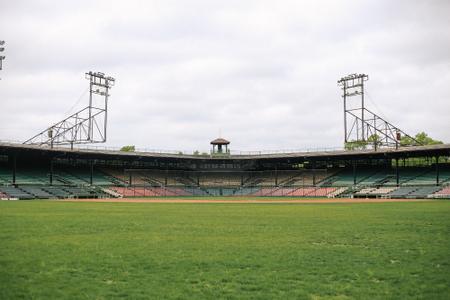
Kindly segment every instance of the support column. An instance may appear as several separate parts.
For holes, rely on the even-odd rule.
[[[397,158],[395,159],[396,163],[396,185],[398,188],[399,184],[399,159]]]
[[[92,159],[90,162],[90,185],[93,185],[93,180],[94,164]]]
[[[53,179],[54,167],[54,163],[53,158],[50,158],[50,168],[49,181],[50,185],[53,185]]]
[[[17,154],[14,154],[13,157],[13,170],[12,179],[13,185],[16,185],[16,179],[17,163],[16,165],[17,159]]]
[[[357,182],[356,172],[357,164],[356,160],[353,160],[353,181],[355,186]]]
[[[436,156],[436,184],[438,187],[439,183],[439,156]]]
[[[314,160],[312,163],[312,169],[313,167],[312,171],[313,179],[312,177],[313,183],[314,188],[316,185],[316,173],[315,171],[316,165]]]
[[[347,95],[346,90],[346,83],[344,82],[343,90],[343,94],[344,112],[344,144],[346,144],[348,142],[347,137],[347,117],[346,98]]]

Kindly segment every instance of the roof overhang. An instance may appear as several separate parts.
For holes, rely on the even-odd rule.
[[[128,160],[144,159],[155,159],[183,161],[185,160],[194,161],[238,161],[259,160],[276,161],[283,160],[290,161],[313,160],[362,159],[402,158],[415,157],[425,157],[450,156],[450,144],[404,147],[396,149],[361,150],[315,151],[284,153],[260,154],[256,152],[252,154],[212,155],[200,155],[176,153],[137,152],[129,152],[96,148],[98,149],[85,149],[62,147],[54,147],[52,148],[45,146],[0,142],[0,154],[5,155],[27,153],[33,153],[53,157],[72,157],[76,158]]]

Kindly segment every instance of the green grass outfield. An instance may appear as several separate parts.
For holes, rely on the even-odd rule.
[[[113,299],[120,298],[143,299],[261,298],[322,299],[450,299],[450,200],[409,203],[317,204],[264,204],[110,203],[82,203],[47,201],[0,201],[0,299]]]

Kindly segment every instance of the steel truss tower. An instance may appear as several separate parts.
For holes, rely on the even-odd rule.
[[[106,142],[107,132],[107,114],[109,90],[115,83],[115,79],[111,77],[107,77],[104,73],[98,72],[89,72],[85,74],[90,83],[89,94],[89,106],[75,113],[63,120],[51,126],[24,142],[24,144],[46,145],[52,147],[55,145],[71,145],[72,149],[74,144],[97,143],[101,143]]]
[[[338,81],[338,85],[342,87],[343,93],[342,95],[344,108],[344,121],[345,143],[358,142],[367,143],[367,146],[375,148],[380,147],[393,147],[398,148],[400,144],[400,139],[405,136],[409,138],[417,145],[421,145],[417,140],[410,136],[400,129],[376,114],[366,108],[364,98],[365,95],[364,84],[368,79],[368,75],[364,74],[351,74],[342,78]]]

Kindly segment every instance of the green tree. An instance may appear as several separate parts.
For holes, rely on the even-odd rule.
[[[410,146],[414,144],[415,143],[411,137],[407,136],[402,136],[400,140],[400,146]]]
[[[421,133],[416,134],[415,139],[420,143],[424,145],[428,145],[443,144],[443,142],[438,140],[435,140],[430,137],[424,132],[419,132]]]
[[[382,144],[380,136],[376,134],[371,134],[373,135],[369,136],[367,140],[368,144],[372,144],[374,147],[375,148],[376,148]]]
[[[133,145],[125,145],[127,146],[123,146],[120,150],[120,151],[129,152],[134,152],[135,150],[135,146]]]
[[[359,141],[353,140],[346,143],[345,144],[345,149],[348,150],[361,150],[366,149],[367,145],[367,141]]]
[[[428,145],[443,144],[443,142],[438,140],[435,140],[430,137],[424,132],[420,132],[415,135],[415,140],[416,140],[422,145]],[[400,145],[403,146],[411,146],[416,144],[416,142],[411,138],[407,136],[403,136],[400,141]]]

